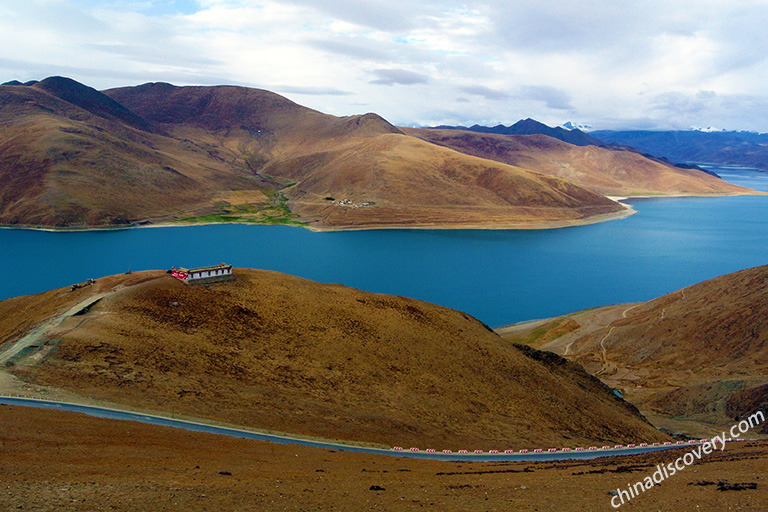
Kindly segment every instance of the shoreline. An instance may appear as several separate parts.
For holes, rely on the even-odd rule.
[[[630,205],[617,201],[623,206],[624,210],[611,213],[595,215],[584,219],[557,221],[548,221],[537,223],[525,222],[505,224],[462,224],[454,223],[432,224],[386,225],[368,225],[329,227],[319,228],[311,226],[303,226],[311,231],[316,232],[367,231],[372,230],[495,230],[536,230],[557,229],[590,225],[615,220],[621,220],[639,212]]]
[[[0,225],[1,229],[38,231],[59,233],[66,232],[82,232],[115,231],[145,228],[158,228],[221,225],[284,226],[302,228],[315,232],[360,231],[394,229],[421,229],[426,230],[437,229],[474,230],[478,229],[501,230],[524,230],[557,229],[569,227],[575,227],[622,219],[633,215],[638,212],[630,205],[611,199],[623,206],[624,210],[616,212],[596,215],[582,219],[558,221],[546,221],[538,223],[528,222],[498,224],[463,224],[453,223],[431,224],[407,224],[343,226],[335,227],[318,227],[307,224],[303,225],[277,224],[246,222],[164,222],[154,223],[142,221],[133,224],[84,227],[69,226],[65,227],[58,227],[23,224],[13,225]]]
[[[605,197],[623,206],[624,210],[616,212],[596,215],[581,219],[556,221],[504,223],[490,224],[462,224],[458,223],[424,224],[402,224],[380,225],[376,224],[328,227],[319,227],[308,224],[300,225],[292,224],[241,222],[170,222],[164,221],[156,223],[144,220],[129,224],[93,226],[67,226],[61,227],[26,224],[0,224],[0,229],[8,229],[53,232],[80,232],[115,231],[142,228],[156,228],[223,225],[285,226],[303,228],[313,232],[361,231],[370,230],[413,229],[435,230],[439,229],[472,230],[531,230],[554,229],[583,226],[626,218],[639,212],[631,205],[623,201],[654,199],[707,198],[751,196],[768,196],[768,192],[755,190],[751,193],[689,194],[645,195],[605,195]]]
[[[626,200],[645,199],[659,199],[702,198],[736,197],[745,196],[755,196],[768,195],[768,192],[756,190],[752,193],[727,193],[705,194],[649,194],[627,195],[606,195],[607,198],[617,202],[621,202]]]

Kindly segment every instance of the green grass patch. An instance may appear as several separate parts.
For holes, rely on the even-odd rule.
[[[308,223],[295,220],[301,216],[291,212],[287,205],[288,199],[281,191],[270,190],[270,203],[257,203],[229,206],[220,212],[197,216],[177,219],[176,222],[201,224],[210,223],[235,223],[303,226]]]

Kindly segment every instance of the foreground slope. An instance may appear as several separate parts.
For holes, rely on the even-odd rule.
[[[753,190],[731,184],[708,173],[695,169],[685,169],[647,158],[635,152],[612,149],[590,145],[573,145],[542,134],[520,135],[508,135],[457,130],[421,129],[406,129],[407,133],[419,138],[472,155],[521,167],[565,179],[602,194],[621,196],[644,195],[710,195],[755,194]]]
[[[715,278],[644,303],[603,308],[564,317],[527,329],[506,329],[506,339],[521,341],[525,339],[537,347],[552,350],[578,362],[609,385],[622,389],[627,397],[657,424],[685,430],[700,428],[701,424],[727,425],[738,417],[768,406],[768,334],[768,266],[762,266]],[[694,420],[701,423],[678,423],[679,419]]]
[[[23,379],[120,403],[280,431],[338,439],[439,448],[481,448],[530,447],[534,444],[572,445],[582,443],[655,441],[664,438],[629,406],[579,367],[551,354],[504,344],[488,327],[461,312],[402,297],[373,294],[337,285],[321,284],[273,272],[236,269],[236,282],[190,287],[159,271],[103,278],[94,285],[72,292],[63,289],[0,302],[0,336],[7,346],[51,315],[51,301],[63,301],[61,310],[103,293],[104,297],[81,315],[70,317],[47,334],[48,343],[39,343],[40,350],[17,359],[11,370]]]
[[[148,509],[169,511],[276,510],[327,510],[357,512],[361,510],[410,511],[429,509],[451,512],[472,510],[559,511],[610,510],[610,492],[653,473],[656,465],[670,463],[681,453],[663,452],[627,457],[610,457],[586,461],[565,461],[540,463],[480,462],[470,463],[404,459],[224,437],[148,425],[83,416],[79,414],[0,405],[0,477],[5,492],[0,493],[0,509],[76,511],[113,509],[140,512]],[[725,451],[708,454],[691,469],[682,472],[621,508],[629,510],[723,510],[764,511],[768,488],[762,483],[768,466],[767,447],[750,443],[730,443]],[[739,482],[743,490],[724,491]]]

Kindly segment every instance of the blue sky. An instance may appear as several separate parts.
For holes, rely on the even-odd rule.
[[[198,0],[194,1],[118,0],[0,0],[0,80],[28,80],[63,74],[99,89],[158,81],[184,85],[234,84],[269,89],[309,107],[339,116],[375,111],[396,124],[508,124],[529,116],[555,126],[568,120],[601,128],[685,129],[694,126],[768,132],[768,89],[764,88],[768,74],[768,3],[762,0],[696,1],[656,0],[618,1],[461,0]]]

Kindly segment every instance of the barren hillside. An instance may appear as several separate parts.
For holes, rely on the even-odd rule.
[[[618,196],[645,195],[721,195],[754,193],[754,191],[737,186],[699,170],[679,168],[649,159],[635,152],[624,151],[591,145],[577,146],[543,135],[510,135],[488,134],[457,130],[417,129],[406,129],[407,134],[472,155],[513,165],[562,178],[603,194]]]
[[[607,457],[589,461],[527,462],[452,462],[406,459],[232,438],[124,421],[116,421],[60,411],[0,405],[0,479],[3,483],[0,504],[2,510],[51,510],[71,512],[111,509],[139,512],[147,510],[218,512],[224,510],[327,510],[357,512],[361,510],[414,511],[429,509],[444,511],[493,510],[580,512],[586,510],[610,510],[610,492],[653,473],[657,464],[667,464],[681,453],[661,452],[625,457]],[[764,445],[732,442],[725,451],[712,453],[687,470],[622,507],[631,510],[715,509],[757,512],[764,510],[768,487],[763,485],[768,451]]]
[[[23,379],[129,405],[227,421],[236,424],[336,439],[442,448],[496,448],[660,440],[664,438],[623,401],[577,365],[546,353],[504,344],[488,327],[463,313],[411,299],[368,293],[338,285],[322,284],[272,272],[236,269],[236,282],[188,287],[160,270],[99,279],[95,285],[72,292],[65,289],[0,302],[0,310],[24,311],[24,317],[2,314],[0,323],[6,346],[51,315],[50,300],[70,296],[63,310],[96,294],[107,294],[84,314],[68,318],[48,334],[38,351],[16,360],[11,370]]]
[[[267,91],[237,87],[175,87],[168,84],[147,84],[142,86],[109,90],[106,94],[177,137],[185,137],[228,148],[254,175],[288,185],[283,191],[290,200],[289,207],[313,228],[352,228],[398,226],[474,226],[523,227],[577,223],[596,216],[627,214],[620,205],[566,181],[544,178],[529,170],[469,156],[407,136],[376,114],[338,118],[305,108]]]
[[[218,190],[255,190],[259,196],[264,197],[258,190],[259,182],[235,170],[216,153],[150,129],[148,123],[96,90],[65,78],[50,78],[32,86],[0,86],[0,177],[4,185],[0,191],[0,223],[13,225],[78,226],[120,225],[158,216],[165,216],[209,207],[216,201]]]
[[[84,227],[152,223],[243,222],[297,224],[316,229],[355,229],[373,227],[477,227],[522,228],[565,226],[622,217],[632,212],[601,194],[714,194],[751,193],[699,173],[670,168],[632,153],[571,146],[543,136],[518,137],[478,133],[402,130],[373,113],[339,118],[308,109],[269,91],[232,86],[180,87],[158,82],[100,92],[67,78],[51,77],[35,84],[0,85],[0,176],[6,185],[0,193],[0,224],[70,227]]]
[[[704,425],[728,425],[734,418],[768,405],[768,338],[768,266],[762,266],[715,278],[644,303],[599,308],[552,320],[544,325],[502,329],[502,336],[511,341],[526,341],[539,348],[551,350],[579,363],[609,385],[625,391],[625,396],[650,418],[659,415],[653,422],[674,429],[697,429]]]

